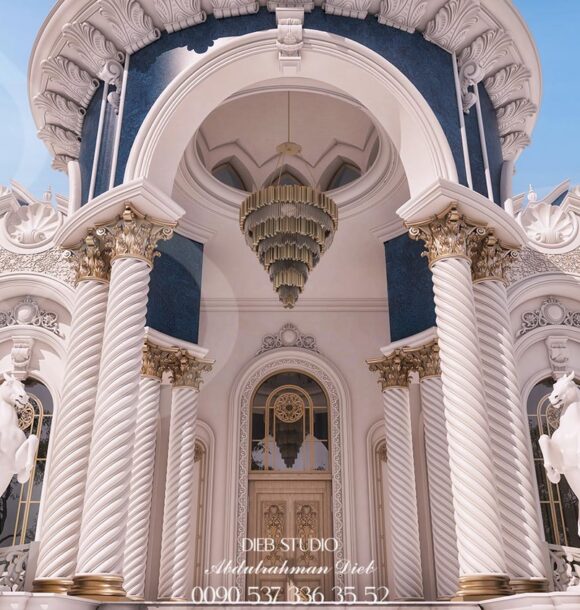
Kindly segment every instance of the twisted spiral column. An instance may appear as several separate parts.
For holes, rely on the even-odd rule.
[[[436,260],[431,266],[432,270],[442,376],[442,385],[446,419],[460,570],[464,582],[460,578],[460,590],[464,583],[477,583],[477,590],[466,591],[464,597],[489,589],[488,593],[499,595],[508,593],[505,556],[503,549],[501,528],[489,427],[486,415],[486,397],[482,378],[474,300],[469,261],[465,257],[451,256]],[[489,588],[484,585],[482,575],[490,576]]]
[[[133,440],[145,328],[145,321],[150,274],[149,262],[137,258],[127,257],[114,260],[112,265],[110,289],[105,326],[102,358],[88,471],[87,485],[81,529],[77,570],[71,594],[110,597],[124,596],[121,578],[123,558],[124,537],[127,520]]]
[[[484,382],[487,398],[488,416],[491,434],[504,545],[508,571],[519,590],[541,590],[545,588],[546,560],[539,512],[532,477],[534,473],[530,456],[527,422],[524,418],[517,375],[515,354],[505,285],[496,279],[489,279],[473,284]],[[536,582],[525,583],[533,578]]]
[[[152,496],[156,441],[159,419],[159,406],[161,379],[157,377],[142,376],[139,385],[139,394],[137,408],[137,419],[133,450],[133,459],[130,480],[130,487],[123,567],[125,590],[129,596],[141,598],[144,596],[147,554]]]
[[[64,593],[70,587],[75,570],[92,431],[108,292],[108,283],[94,279],[86,279],[79,282],[76,291],[68,346],[62,398],[54,428],[51,437],[51,466],[45,486],[44,515],[34,590],[40,592],[53,592]]]
[[[193,514],[195,445],[198,398],[198,392],[194,387],[174,387],[172,394],[172,404],[163,525],[159,585],[159,599],[183,600],[190,598],[193,582],[194,547],[192,534],[194,530],[192,522]]]
[[[437,597],[448,598],[454,595],[458,588],[459,565],[451,480],[447,434],[443,404],[443,390],[440,376],[422,377],[420,382],[422,407],[424,419],[425,442],[428,474],[428,482],[436,573]]]
[[[387,456],[387,476],[388,486],[390,531],[392,543],[394,584],[393,592],[396,599],[423,599],[421,558],[418,523],[418,519],[410,413],[409,390],[405,387],[390,387],[383,390]]]

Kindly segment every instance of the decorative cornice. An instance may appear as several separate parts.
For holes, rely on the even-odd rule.
[[[514,160],[520,152],[530,144],[531,140],[528,134],[522,131],[518,131],[516,132],[509,133],[500,138],[501,143],[502,153],[504,160]]]
[[[57,125],[47,124],[38,132],[38,136],[50,146],[54,155],[61,155],[73,158],[78,158],[80,151],[80,137],[75,133]]]
[[[369,8],[371,4],[371,0],[325,0],[323,7],[326,13],[335,15],[360,19],[364,19],[367,17]]]
[[[170,369],[173,374],[173,383],[174,387],[188,387],[198,390],[202,381],[202,373],[212,371],[214,360],[200,359],[183,350],[178,350],[168,358],[168,362]]]
[[[482,226],[474,224],[465,218],[459,211],[456,205],[452,205],[440,214],[430,219],[420,223],[410,225],[406,223],[409,228],[409,234],[412,239],[425,241],[425,250],[422,255],[428,257],[429,267],[441,259],[451,257],[460,257],[469,259],[469,242],[471,234],[482,235],[486,232]]]
[[[495,108],[499,108],[511,100],[520,96],[525,90],[525,84],[529,81],[531,73],[526,67],[520,64],[510,64],[485,79],[484,84],[491,101]]]
[[[493,230],[487,229],[483,235],[478,235],[474,238],[469,240],[469,253],[471,260],[472,279],[475,283],[487,280],[497,280],[507,283],[507,272],[511,264],[518,255],[518,250],[501,244],[495,235]]]
[[[479,36],[467,47],[460,52],[458,58],[459,75],[462,94],[464,112],[468,112],[476,101],[476,95],[468,89],[476,85],[490,74],[493,67],[507,54],[512,42],[508,35],[501,29],[490,29]]]
[[[457,51],[462,47],[468,32],[478,21],[480,10],[480,4],[479,0],[450,0],[439,9],[434,18],[429,21],[423,34],[425,39],[439,46],[452,53]]]
[[[115,35],[122,43],[125,53],[131,54],[159,38],[161,32],[154,26],[153,19],[145,11],[138,0],[98,0],[99,11],[109,23]]]
[[[110,249],[102,238],[96,235],[94,231],[90,230],[84,240],[77,248],[71,249],[65,251],[65,257],[69,259],[73,266],[77,283],[86,280],[95,280],[104,282],[108,282],[110,278],[110,270],[111,254]]]
[[[369,359],[366,361],[371,372],[377,372],[379,375],[379,382],[383,391],[397,387],[408,387],[410,381],[409,377],[413,364],[412,358],[400,348],[388,356],[378,359]]]
[[[99,81],[71,60],[59,55],[42,61],[42,70],[47,76],[47,89],[55,92],[60,93],[73,100],[79,105],[86,109],[99,85]]]
[[[201,8],[201,4],[200,0],[154,0],[154,6],[162,21],[165,29],[169,34],[206,21],[206,13]]]
[[[400,29],[409,33],[413,33],[418,28],[425,13],[428,2],[425,0],[381,0],[378,18],[379,23]]]
[[[124,54],[116,48],[115,44],[111,40],[107,39],[103,32],[88,22],[82,21],[65,24],[62,29],[63,36],[67,42],[79,55],[86,65],[94,75],[100,75],[106,63],[111,61],[121,63],[124,61]]]
[[[497,123],[500,136],[504,136],[511,132],[523,129],[527,118],[535,114],[538,111],[535,105],[525,98],[519,98],[497,109]]]
[[[86,112],[84,108],[75,102],[55,92],[50,91],[46,91],[34,98],[34,104],[38,107],[44,110],[45,123],[49,123],[58,125],[72,132],[76,135],[80,137],[84,116]]]
[[[580,328],[580,311],[571,311],[554,296],[550,296],[542,302],[539,308],[522,313],[521,320],[521,325],[516,334],[518,338],[537,328],[548,326],[555,326],[559,325]]]
[[[239,16],[257,13],[259,9],[259,2],[255,0],[210,0],[212,8],[213,15],[216,19]]]
[[[159,240],[167,240],[171,238],[176,223],[169,223],[141,216],[130,204],[126,204],[124,212],[116,221],[99,226],[96,230],[96,234],[111,251],[111,261],[120,258],[138,258],[152,265],[154,258],[159,254],[156,250],[156,246]]]

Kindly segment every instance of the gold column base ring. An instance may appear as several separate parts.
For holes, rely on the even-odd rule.
[[[510,586],[508,575],[496,574],[478,574],[461,576],[459,580],[459,591],[453,596],[452,601],[477,601],[512,595],[513,592]]]
[[[38,578],[33,581],[32,593],[44,593],[61,594],[66,595],[73,584],[72,580],[64,578]]]
[[[529,579],[510,579],[510,586],[514,594],[527,593],[543,593],[548,591],[548,583],[547,579],[539,578],[533,578]]]
[[[110,574],[80,574],[73,577],[73,585],[67,594],[71,596],[84,597],[100,601],[127,601],[127,596],[123,586],[123,577],[118,575]]]

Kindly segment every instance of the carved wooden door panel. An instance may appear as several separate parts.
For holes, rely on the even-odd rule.
[[[274,539],[273,549],[260,548],[249,551],[246,560],[248,566],[256,566],[262,561],[264,566],[283,566],[286,561],[288,566],[325,567],[331,568],[327,574],[260,574],[247,576],[247,586],[262,587],[281,587],[280,601],[295,601],[291,589],[306,587],[312,592],[317,586],[327,600],[332,600],[332,589],[334,578],[333,555],[318,542],[326,540],[332,549],[331,494],[331,482],[327,480],[250,480],[250,507],[248,527],[248,537],[252,542]],[[266,599],[267,594],[264,589],[261,598]]]

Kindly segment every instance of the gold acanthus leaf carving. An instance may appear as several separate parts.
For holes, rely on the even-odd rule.
[[[202,373],[211,371],[213,367],[214,361],[202,359],[196,357],[183,350],[177,350],[172,354],[168,355],[166,362],[169,369],[173,374],[173,385],[176,387],[190,387],[198,390],[202,381]]]
[[[143,354],[141,376],[150,377],[161,379],[165,371],[169,370],[169,363],[172,356],[177,350],[168,348],[163,348],[147,340],[146,340],[143,347]]]
[[[264,511],[264,520],[263,524],[266,538],[271,538],[274,542],[274,548],[265,556],[264,561],[267,564],[277,564],[282,562],[281,550],[281,540],[284,534],[285,520],[285,509],[283,504],[272,504],[267,506]]]
[[[111,250],[103,238],[95,234],[95,230],[89,230],[84,240],[75,248],[65,251],[65,257],[72,262],[77,283],[84,280],[110,281],[110,274]]]
[[[469,241],[469,255],[471,259],[471,263],[472,277],[474,282],[478,282],[491,279],[501,281],[507,284],[507,272],[510,266],[519,255],[518,248],[503,245],[497,238],[493,230],[489,229],[482,235],[478,235]]]
[[[412,369],[418,372],[420,378],[439,376],[441,375],[439,348],[437,339],[435,339],[428,344],[415,348],[403,348],[403,351],[406,352],[410,360]]]
[[[156,250],[157,243],[161,240],[167,240],[172,237],[175,224],[148,218],[138,213],[130,204],[126,204],[125,208],[120,217],[113,222],[98,226],[96,231],[97,235],[104,239],[111,252],[111,260],[125,257],[138,258],[152,264],[154,257],[160,254]]]
[[[388,356],[378,359],[369,359],[367,362],[370,371],[379,373],[379,382],[383,390],[394,387],[407,387],[409,384],[409,374],[412,369],[413,361],[404,351],[399,349]]]

